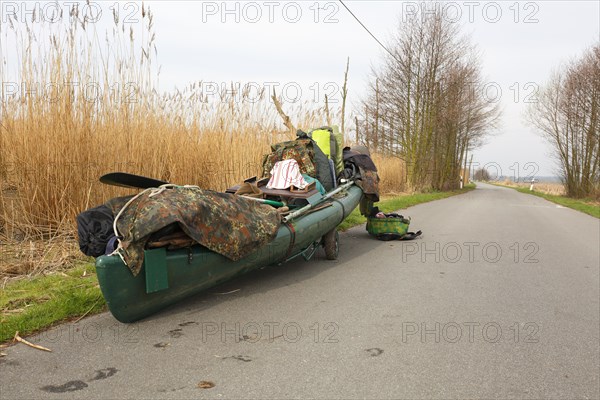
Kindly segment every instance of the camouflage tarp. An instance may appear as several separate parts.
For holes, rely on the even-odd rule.
[[[378,184],[380,179],[376,171],[365,170],[361,167],[359,167],[360,175],[355,181],[356,185],[360,187],[363,191],[364,195],[359,204],[359,208],[361,215],[366,216],[368,215],[374,203],[379,201],[379,186]]]
[[[280,224],[280,217],[274,208],[243,197],[201,189],[196,187],[175,187],[161,189],[154,189],[143,192],[123,210],[117,221],[117,228],[122,239],[118,251],[134,275],[138,274],[143,263],[144,249],[149,238],[152,234],[169,225],[177,223],[188,236],[200,244],[215,252],[235,261],[240,259],[274,239]]]
[[[360,176],[355,182],[363,191],[366,197],[375,202],[379,201],[379,188],[378,184],[380,179],[376,171],[366,170],[359,166]]]
[[[275,144],[271,146],[272,153],[265,155],[263,162],[263,177],[270,177],[270,172],[276,162],[288,159],[295,159],[298,163],[301,174],[306,174],[318,180],[328,192],[334,185],[333,178],[330,170],[328,158],[320,149],[317,144],[302,131],[298,131],[298,139],[290,141]]]
[[[312,147],[312,141],[309,139],[300,139],[296,140],[278,143],[271,146],[272,152],[264,157],[263,164],[263,176],[269,176],[274,164],[279,161],[289,159],[295,159],[298,163],[301,172],[310,176],[316,177],[316,168],[313,162],[314,154]]]

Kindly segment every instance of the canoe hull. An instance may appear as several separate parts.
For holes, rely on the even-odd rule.
[[[283,224],[274,240],[239,261],[230,260],[201,246],[167,252],[166,256],[168,288],[147,294],[145,271],[145,264],[138,275],[134,277],[118,256],[102,256],[96,259],[96,270],[101,289],[110,311],[117,320],[126,323],[133,322],[155,313],[172,304],[259,267],[280,263],[292,256],[299,254],[317,241],[326,233],[341,223],[358,204],[362,196],[360,188],[352,185],[344,196],[333,201],[331,206],[299,218],[292,222],[293,230]],[[295,242],[290,249],[293,237]]]

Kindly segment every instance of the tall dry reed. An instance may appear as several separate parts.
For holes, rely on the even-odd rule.
[[[207,100],[199,82],[179,91],[163,94],[156,92],[158,76],[154,58],[157,54],[154,39],[152,13],[146,12],[143,18],[145,28],[139,52],[139,42],[123,24],[116,21],[112,36],[103,49],[99,44],[98,34],[86,29],[85,20],[79,19],[65,27],[45,27],[49,41],[40,40],[32,30],[5,29],[0,34],[14,37],[21,59],[9,61],[16,65],[17,75],[15,79],[10,78],[7,71],[0,71],[2,81],[19,83],[17,96],[5,92],[13,87],[3,86],[0,116],[0,237],[9,238],[50,237],[59,233],[74,232],[74,218],[81,211],[132,191],[99,184],[98,177],[109,172],[120,171],[149,176],[180,184],[195,184],[205,188],[221,190],[250,176],[260,175],[262,156],[269,151],[269,144],[290,139],[267,93],[263,93],[258,101],[247,101],[248,93],[231,96],[224,91],[219,99]],[[400,160],[375,157],[380,166],[383,191],[403,191],[404,166]],[[323,126],[325,119],[324,110],[305,103],[295,107],[289,112],[298,127]]]

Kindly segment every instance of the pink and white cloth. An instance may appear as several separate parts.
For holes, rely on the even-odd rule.
[[[267,189],[287,189],[293,186],[299,189],[304,189],[308,184],[301,174],[299,166],[295,159],[289,159],[277,162],[276,162],[270,172],[272,176],[266,186]]]

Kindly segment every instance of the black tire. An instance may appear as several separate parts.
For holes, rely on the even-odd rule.
[[[330,231],[323,236],[323,246],[327,260],[337,260],[339,253],[339,234],[336,228]]]

